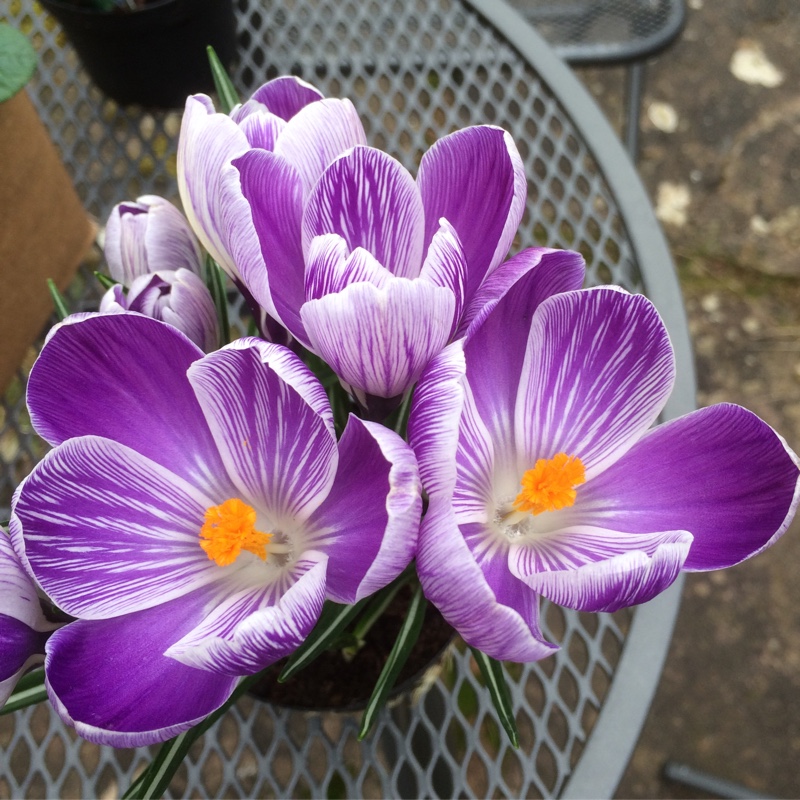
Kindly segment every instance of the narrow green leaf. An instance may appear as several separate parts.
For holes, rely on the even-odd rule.
[[[104,289],[109,289],[117,285],[119,283],[108,275],[99,271],[94,271],[94,275],[98,281]]]
[[[506,680],[503,664],[471,646],[471,651],[477,663],[490,694],[501,724],[508,734],[511,743],[515,748],[519,748],[519,739],[510,692]]]
[[[152,762],[142,775],[133,782],[123,796],[123,800],[134,798],[145,800],[162,797],[168,788],[173,777],[194,742],[237,702],[240,697],[262,676],[258,674],[247,677],[240,681],[228,701],[199,724],[163,744]]]
[[[214,47],[208,46],[207,53],[212,74],[215,85],[219,98],[221,109],[224,113],[228,114],[240,101],[238,94],[225,68],[222,64],[213,48]]]
[[[55,312],[59,322],[66,318],[70,314],[65,299],[55,284],[53,280],[48,278],[47,281],[47,285],[55,308]]]
[[[304,642],[291,656],[284,667],[278,678],[278,682],[282,683],[307,666],[326,650],[336,641],[340,634],[361,612],[371,598],[367,597],[353,605],[344,605],[327,601],[324,606],[318,622]]]
[[[207,254],[206,261],[206,283],[213,300],[217,313],[220,330],[220,345],[224,346],[230,342],[230,329],[228,313],[228,301],[226,287],[226,276],[224,272],[211,256]]]
[[[29,706],[43,701],[47,699],[47,693],[44,684],[44,671],[40,669],[27,674],[18,682],[14,691],[0,710],[0,715],[8,714]]]
[[[363,714],[358,739],[363,740],[371,728],[378,714],[384,705],[395,682],[403,666],[407,660],[421,630],[427,605],[421,586],[417,586],[401,629],[378,679]]]

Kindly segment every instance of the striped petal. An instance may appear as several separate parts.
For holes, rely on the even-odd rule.
[[[298,312],[304,300],[304,260],[301,245],[302,187],[300,177],[284,158],[263,150],[252,150],[232,162],[241,179],[241,191],[249,204],[265,267],[253,263],[244,266],[240,277],[255,300],[305,344],[305,336]]]
[[[469,338],[481,327],[500,301],[510,295],[507,305],[513,304],[517,306],[516,314],[526,320],[544,300],[551,295],[581,289],[585,276],[585,261],[579,253],[548,248],[527,248],[504,262],[486,279],[472,299],[459,328],[459,335],[465,335]],[[496,319],[495,328],[503,324],[503,317],[512,310],[506,307]]]
[[[549,537],[542,537],[533,543],[512,544],[509,554],[510,570],[536,592],[565,607],[592,612],[612,612],[621,608],[648,601],[669,587],[678,576],[689,552],[692,541],[691,534],[679,531],[644,535],[627,535],[612,531],[582,527],[558,532]]]
[[[264,268],[258,240],[251,216],[250,208],[241,191],[238,172],[229,166],[233,159],[251,148],[245,134],[228,115],[215,113],[211,101],[202,94],[187,98],[178,145],[177,164],[178,187],[185,214],[201,242],[215,260],[234,280],[238,280],[242,271],[254,272]]]
[[[350,251],[362,246],[393,274],[399,277],[416,278],[422,266],[424,223],[424,213],[420,196],[412,177],[399,162],[379,150],[365,147],[357,147],[332,162],[319,180],[309,198],[303,220],[303,246],[306,253],[314,236],[335,233],[344,238]]]
[[[135,314],[114,314],[72,318],[54,328],[32,370],[28,384],[27,403],[35,430],[51,444],[56,445],[72,437],[96,435],[120,442],[185,479],[210,491],[220,486],[220,477],[225,475],[217,450],[186,375],[188,367],[203,355],[202,351],[181,333],[167,324]]]
[[[281,76],[263,84],[251,95],[251,100],[262,104],[273,114],[287,121],[309,104],[324,98],[323,94],[312,85],[294,76]]]
[[[60,717],[88,741],[118,747],[134,747],[165,741],[195,725],[227,700],[236,685],[236,678],[192,668],[164,655],[167,648],[201,619],[206,593],[198,592],[136,613],[105,620],[80,620],[61,628],[48,640],[45,670],[49,698]]]
[[[449,288],[455,299],[455,308],[451,330],[448,338],[452,338],[462,317],[464,305],[468,267],[465,256],[456,232],[446,220],[442,219],[438,230],[432,240],[427,252],[419,278],[428,281],[435,285]]]
[[[724,569],[768,548],[785,532],[795,512],[800,494],[798,459],[781,437],[750,411],[735,405],[721,404],[689,414],[652,430],[617,462],[580,490],[573,512],[582,523],[606,526],[630,534],[662,530],[686,530],[695,537],[684,568],[688,570]]]
[[[448,346],[429,362],[414,390],[408,426],[408,439],[417,457],[423,487],[430,497],[444,497],[449,501],[455,489],[457,475],[456,454],[458,445],[459,427],[465,396],[464,375],[466,371],[462,341],[456,341]]]
[[[96,437],[83,437],[69,440],[45,456],[22,485],[12,509],[18,533],[21,529],[25,557],[36,579],[54,602],[67,613],[89,619],[105,618],[149,608],[181,596],[220,576],[217,568],[199,547],[199,534],[206,510],[217,501],[157,464],[118,443]]]
[[[290,119],[276,144],[275,153],[284,157],[296,169],[302,180],[304,197],[308,197],[325,169],[338,157],[354,146],[366,144],[366,136],[357,112],[352,103],[346,99],[324,99],[306,106]]]
[[[413,385],[430,359],[445,346],[452,326],[456,298],[449,289],[432,285],[426,281],[394,278],[382,290],[369,283],[352,284],[341,292],[307,302],[302,309],[302,320],[313,348],[354,392],[386,398],[392,398],[402,394]]]
[[[392,280],[392,275],[367,251],[362,248],[357,248],[349,254],[344,239],[334,233],[313,238],[309,248],[305,282],[306,300],[312,300],[341,291],[351,283],[368,282],[379,288],[384,288]]]
[[[417,562],[417,571],[426,597],[437,606],[444,617],[467,643],[495,659],[522,662],[536,661],[549,655],[559,648],[544,640],[538,623],[538,611],[534,599],[524,603],[524,615],[514,607],[503,603],[491,588],[484,574],[472,556],[456,523],[448,500],[432,499],[421,528]],[[507,586],[506,593],[519,595],[514,586]]]
[[[337,453],[331,413],[322,388],[299,359],[280,346],[254,340],[245,340],[206,356],[189,370],[189,376],[231,480],[245,501],[267,512],[276,521],[288,518],[304,519],[317,508],[330,489],[336,472]]]
[[[542,302],[552,295],[580,288],[584,274],[583,260],[577,253],[541,248],[529,248],[501,265],[487,280],[478,292],[466,316],[472,320],[467,336],[469,343],[465,349],[469,382],[477,408],[493,438],[510,450],[514,440],[514,412],[530,331],[531,319]]]
[[[44,617],[34,583],[24,568],[8,537],[0,530],[0,614],[12,618],[37,631],[45,631],[53,628]]]
[[[542,303],[532,321],[525,362],[522,370],[514,423],[521,470],[530,468],[538,458],[551,458],[560,452],[579,457],[585,466],[587,481],[620,458],[655,421],[672,389],[675,371],[674,357],[667,333],[653,304],[641,295],[631,295],[613,286],[554,295]]]
[[[437,141],[424,155],[421,162],[417,182],[425,210],[425,246],[433,240],[440,218],[445,217],[457,231],[469,266],[469,276],[466,295],[469,301],[483,281],[505,258],[523,214],[527,191],[527,183],[521,159],[509,134],[499,128],[488,126],[476,126],[457,131]]]
[[[320,553],[308,551],[284,573],[282,580],[290,585],[276,598],[267,587],[253,587],[235,592],[214,606],[201,623],[167,649],[164,654],[188,666],[218,674],[234,676],[255,673],[294,651],[305,639],[319,618],[325,596],[327,557]]]
[[[415,553],[422,506],[417,464],[412,451],[401,438],[383,426],[351,416],[339,444],[340,457],[336,480],[329,495],[308,523],[310,546],[328,554],[328,598],[341,603],[353,603],[387,585],[409,564]]]

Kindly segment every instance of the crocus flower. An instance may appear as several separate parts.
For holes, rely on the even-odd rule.
[[[421,502],[416,462],[407,444],[387,429],[351,418],[340,441],[336,441],[331,410],[322,386],[288,349],[258,340],[245,338],[206,356],[180,332],[161,322],[135,314],[107,314],[67,320],[54,330],[32,370],[27,400],[34,428],[54,447],[17,490],[10,527],[15,548],[47,594],[77,620],[58,630],[47,642],[45,669],[49,698],[63,719],[89,740],[118,746],[135,746],[167,739],[202,719],[229,698],[239,676],[254,673],[297,648],[315,624],[325,598],[349,604],[387,584],[405,568],[414,554]]]
[[[219,328],[216,310],[210,292],[199,276],[185,269],[179,269],[174,271],[164,271],[140,276],[133,281],[127,291],[119,284],[110,288],[101,300],[99,309],[103,314],[128,311],[137,312],[168,323],[182,332],[206,353],[219,345]]]
[[[242,266],[242,278],[256,300],[273,311],[296,339],[327,361],[363,406],[369,407],[371,398],[398,398],[416,381],[428,361],[467,326],[479,307],[490,298],[481,293],[489,278],[502,271],[517,277],[545,257],[580,260],[576,253],[553,255],[553,251],[529,250],[503,264],[523,212],[527,187],[519,154],[507,132],[491,126],[478,126],[455,132],[439,140],[422,158],[416,181],[397,160],[376,149],[358,145],[337,158],[324,171],[309,193],[296,172],[277,154],[253,149],[233,161],[241,173],[241,191],[249,201],[266,268],[266,285],[253,265]]]
[[[561,293],[543,299],[533,272],[506,295],[480,325],[437,357],[416,386],[409,431],[430,503],[421,529],[417,565],[424,592],[469,644],[500,660],[533,661],[555,649],[543,639],[538,620],[538,596],[570,608],[586,611],[611,611],[650,599],[670,585],[682,570],[712,570],[736,564],[774,543],[787,528],[798,503],[798,459],[779,436],[753,413],[728,403],[700,410],[650,430],[672,389],[675,370],[673,354],[664,325],[649,300],[609,287]]]
[[[238,171],[231,167],[232,160],[254,147],[275,153],[308,191],[330,161],[353,145],[365,143],[365,134],[354,105],[347,100],[325,99],[316,88],[295,77],[280,77],[261,86],[246,103],[233,109],[230,115],[216,113],[211,99],[201,93],[187,98],[178,145],[178,186],[186,214],[200,240],[215,260],[242,289],[240,273],[248,269],[256,278],[254,288],[264,299],[263,308],[274,317],[265,275],[261,249],[252,224],[250,208],[240,192]]]
[[[130,286],[137,277],[159,271],[185,269],[201,274],[203,257],[199,244],[186,219],[176,207],[163,198],[156,196],[143,196],[134,201],[120,203],[114,207],[106,225],[104,251],[110,274],[113,279],[126,286]]]
[[[45,643],[48,635],[56,626],[47,621],[42,611],[34,584],[23,568],[4,532],[0,531],[0,708],[4,705],[20,677],[32,666],[43,661]]]

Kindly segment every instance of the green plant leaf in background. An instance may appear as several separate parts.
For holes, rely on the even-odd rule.
[[[36,67],[37,61],[36,54],[30,41],[20,32],[6,24],[0,24],[0,102],[7,100],[15,95],[28,83]]]

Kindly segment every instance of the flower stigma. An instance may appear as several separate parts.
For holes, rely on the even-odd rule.
[[[516,512],[529,513],[535,516],[547,511],[554,511],[570,507],[574,504],[577,495],[576,487],[585,482],[585,468],[580,458],[561,452],[549,459],[538,459],[533,468],[526,471],[521,478],[521,490],[512,504],[515,510],[506,515],[510,518]]]
[[[200,545],[207,555],[220,566],[226,566],[234,562],[243,550],[253,554],[265,562],[270,553],[288,552],[288,548],[284,545],[270,544],[274,534],[255,530],[257,514],[255,509],[238,498],[230,498],[221,504],[209,507],[204,516],[204,523],[200,531]]]

